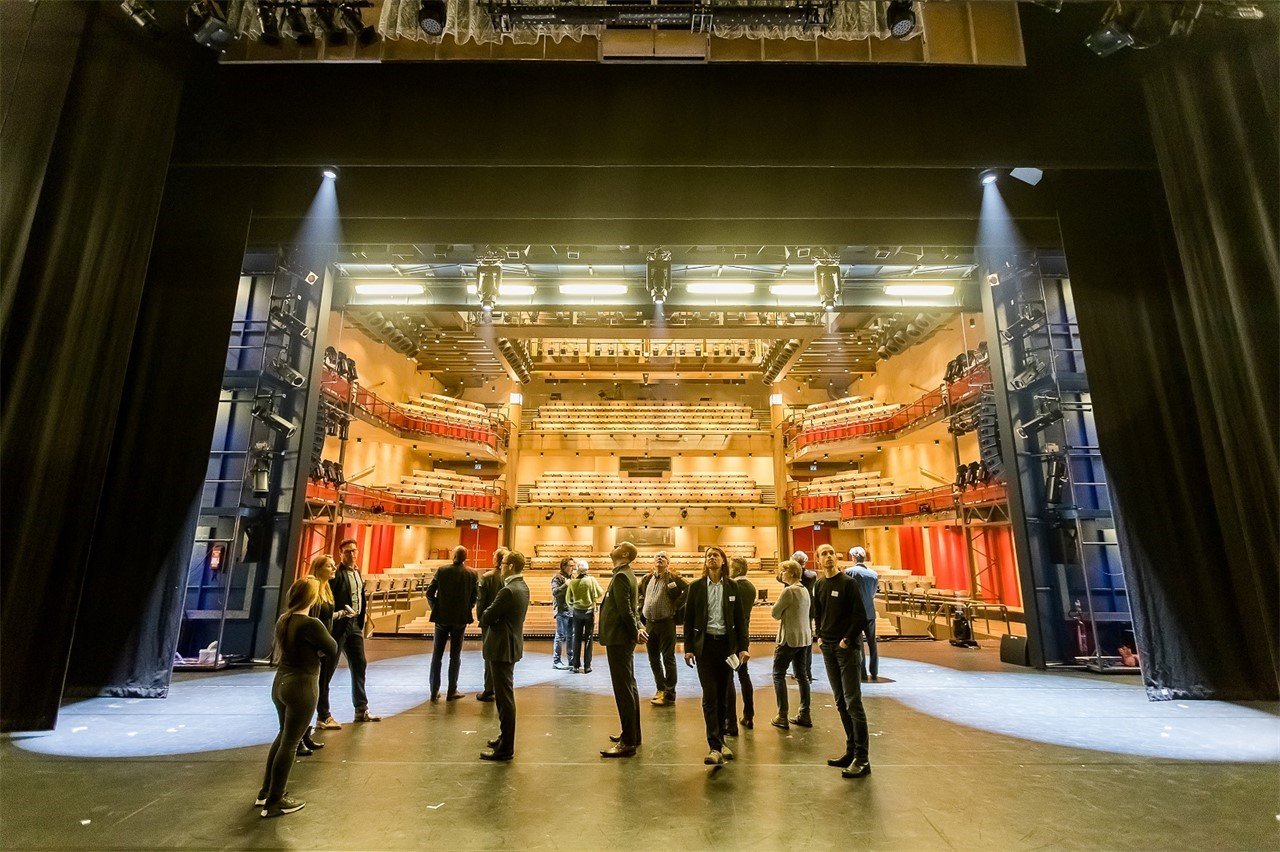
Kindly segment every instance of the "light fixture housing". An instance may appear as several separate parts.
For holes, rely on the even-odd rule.
[[[491,313],[501,292],[502,278],[502,260],[495,256],[487,256],[479,259],[477,266],[477,291],[483,313]]]
[[[283,6],[283,22],[285,30],[298,46],[308,46],[314,44],[315,40],[314,34],[300,2],[285,2]]]
[[[338,3],[338,12],[343,25],[355,35],[359,45],[370,45],[378,40],[378,32],[375,26],[365,24],[363,20],[362,9],[372,5],[365,0],[348,0]]]
[[[900,284],[889,284],[884,287],[884,295],[895,297],[938,297],[954,295],[955,285],[951,284],[931,283],[902,283]]]
[[[265,401],[254,404],[251,415],[287,439],[292,437],[298,430],[297,423],[276,413],[273,404],[269,401]]]
[[[986,169],[980,173],[980,181],[985,186],[993,184],[999,179],[999,171],[995,169]]]
[[[149,35],[157,38],[163,36],[164,32],[163,28],[159,26],[156,16],[154,3],[149,0],[125,0],[121,4],[121,8],[129,18]]]
[[[646,284],[653,303],[660,308],[668,298],[671,284],[671,252],[664,249],[655,249],[649,252],[646,262]]]
[[[340,170],[335,166],[327,166],[322,169],[322,178],[329,180],[336,180],[340,174]]]
[[[425,34],[432,37],[438,37],[443,35],[447,22],[447,6],[445,0],[422,0],[417,16],[418,25]]]
[[[272,46],[277,46],[281,44],[280,23],[277,15],[278,9],[274,4],[266,3],[258,3],[257,12],[262,31],[258,38],[261,43]]]
[[[228,23],[223,5],[215,0],[197,0],[186,9],[186,25],[197,43],[216,51],[222,52],[236,37],[236,33]]]
[[[814,278],[819,300],[824,310],[829,312],[833,311],[840,292],[841,269],[838,261],[833,259],[818,259],[814,265]]]
[[[886,9],[886,23],[891,34],[894,38],[902,40],[907,38],[915,31],[917,24],[916,15],[910,0],[891,0]]]

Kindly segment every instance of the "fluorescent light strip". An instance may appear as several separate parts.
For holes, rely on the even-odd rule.
[[[422,295],[425,291],[425,286],[421,284],[409,283],[367,283],[355,285],[355,291],[358,295],[405,296]]]
[[[909,297],[940,296],[951,296],[955,291],[955,286],[948,284],[891,284],[884,287],[884,292],[886,296]]]
[[[779,296],[812,297],[817,297],[818,293],[818,288],[816,283],[778,283],[770,285],[769,291],[772,295]]]
[[[563,283],[559,285],[559,291],[561,295],[580,296],[592,295],[611,296],[625,295],[628,291],[628,285],[620,283],[583,282],[585,283]]]
[[[713,282],[692,282],[685,285],[687,292],[700,295],[747,295],[755,292],[755,285],[747,282],[736,282],[717,281]]]

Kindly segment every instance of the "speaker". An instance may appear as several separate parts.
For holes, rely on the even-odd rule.
[[[1001,637],[1000,650],[1000,662],[1029,667],[1030,663],[1026,637],[1008,634]]]

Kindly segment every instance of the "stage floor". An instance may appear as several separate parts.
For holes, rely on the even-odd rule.
[[[168,700],[96,699],[64,707],[57,732],[0,743],[0,845],[13,849],[277,848],[374,850],[428,848],[806,848],[1275,848],[1280,845],[1280,711],[1274,705],[1147,701],[1135,678],[1037,672],[1001,664],[993,648],[967,652],[942,643],[884,643],[880,684],[864,686],[871,733],[872,777],[847,781],[824,763],[844,745],[819,659],[812,729],[783,732],[767,724],[776,708],[764,658],[751,661],[758,705],[755,729],[731,741],[739,759],[713,772],[701,763],[706,750],[696,676],[683,666],[677,706],[652,708],[653,683],[644,654],[637,654],[644,744],[636,759],[606,762],[597,756],[618,726],[603,653],[588,676],[552,670],[549,643],[530,643],[517,671],[517,760],[496,766],[476,760],[485,740],[497,733],[493,704],[426,701],[427,642],[379,639],[370,643],[370,706],[384,721],[325,733],[326,749],[296,762],[289,790],[308,803],[298,814],[264,821],[251,806],[275,726],[267,670],[180,676]],[[332,691],[339,722],[351,719],[345,668],[338,671]],[[479,684],[479,653],[472,645],[463,660],[463,688],[474,694]]]

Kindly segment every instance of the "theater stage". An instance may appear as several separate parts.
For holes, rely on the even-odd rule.
[[[881,683],[866,687],[874,774],[851,782],[823,764],[842,746],[828,684],[820,672],[814,699],[815,729],[784,732],[768,726],[775,704],[762,659],[751,662],[758,695],[757,727],[732,741],[739,759],[714,772],[700,763],[705,752],[696,676],[683,668],[678,705],[654,709],[647,659],[637,654],[645,746],[632,760],[604,761],[597,754],[617,725],[603,653],[590,676],[552,670],[548,643],[531,643],[517,673],[519,724],[516,761],[501,766],[477,761],[484,740],[497,732],[492,704],[426,702],[427,643],[380,639],[371,643],[370,706],[384,721],[326,733],[327,748],[296,763],[289,789],[308,804],[299,814],[264,821],[251,806],[275,726],[267,670],[179,676],[169,700],[98,699],[64,707],[57,732],[0,744],[0,843],[5,848],[301,848],[305,849],[532,848],[1131,848],[1274,848],[1280,841],[1280,714],[1274,705],[1146,701],[1136,679],[1034,671],[1000,664],[994,650],[962,651],[940,643],[886,643]],[[350,720],[345,668],[333,681],[338,720]],[[479,651],[467,650],[462,686],[474,693],[479,682]]]

